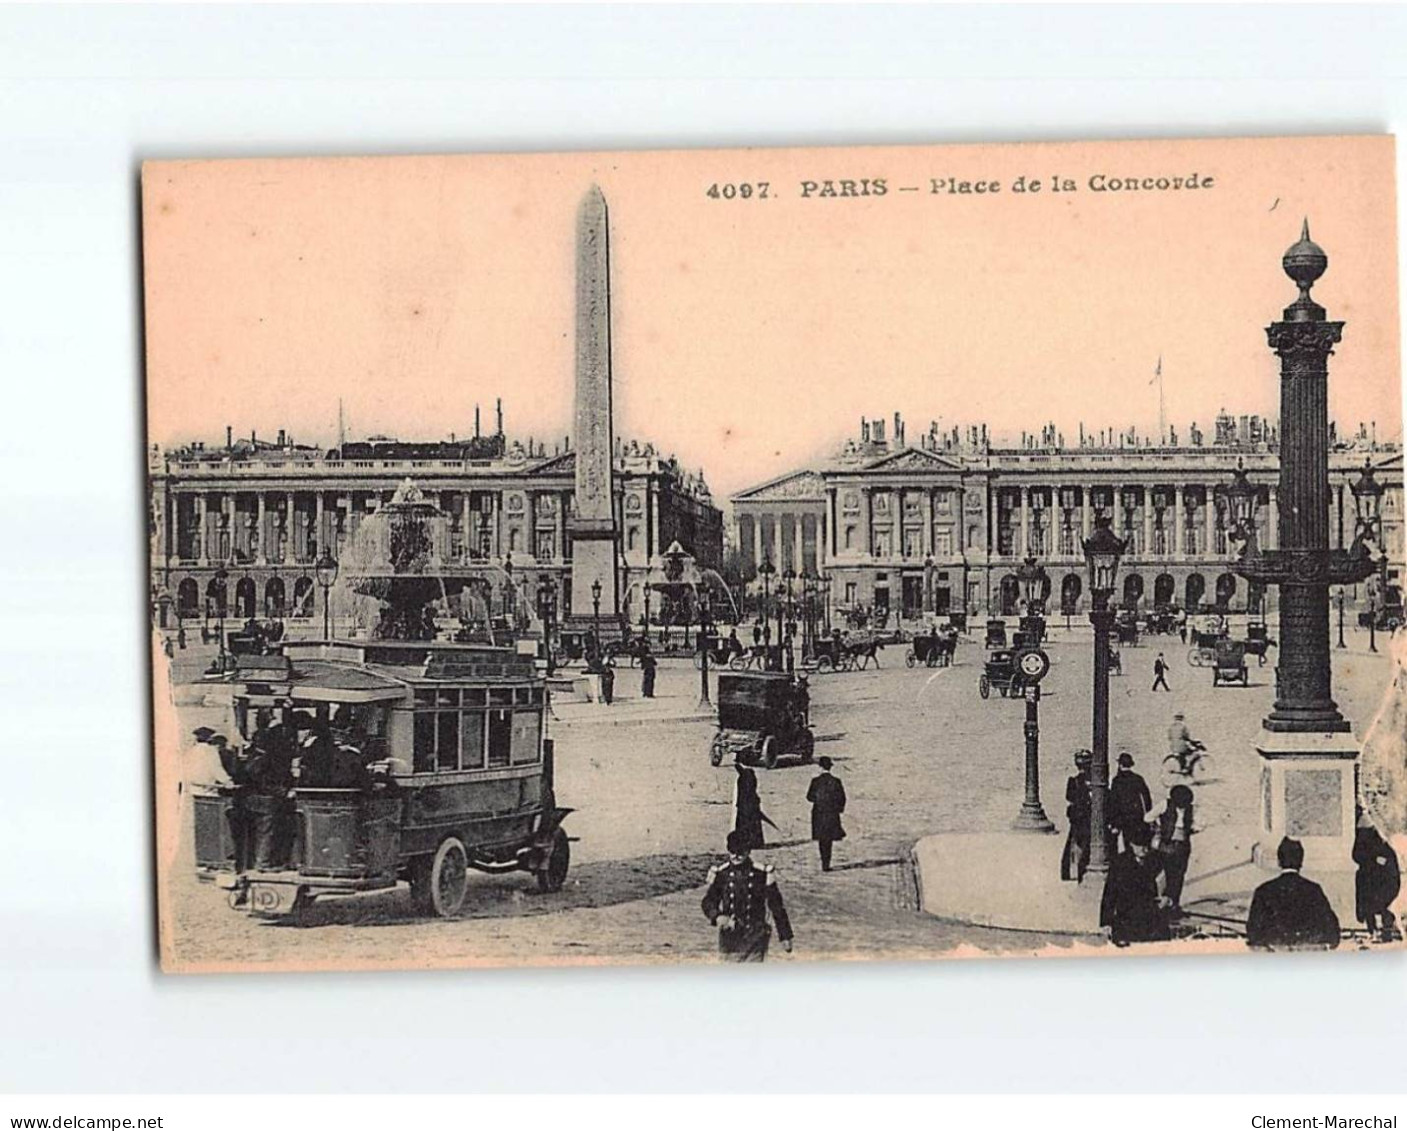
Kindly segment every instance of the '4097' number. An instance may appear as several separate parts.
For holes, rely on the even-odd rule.
[[[706,196],[713,199],[722,199],[726,200],[758,198],[763,199],[769,198],[770,182],[760,182],[750,183],[713,183],[706,191]]]

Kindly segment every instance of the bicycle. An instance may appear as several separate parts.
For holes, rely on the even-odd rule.
[[[1190,781],[1196,785],[1215,778],[1215,761],[1203,744],[1194,740],[1192,744],[1192,749],[1185,753],[1170,753],[1162,760],[1162,766],[1165,786],[1181,781]]]

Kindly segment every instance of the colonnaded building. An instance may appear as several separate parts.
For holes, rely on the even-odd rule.
[[[235,617],[312,617],[318,603],[314,565],[325,552],[341,559],[363,519],[386,503],[407,479],[440,511],[430,565],[445,577],[465,578],[489,609],[498,609],[508,580],[521,592],[540,596],[544,583],[553,587],[557,611],[570,610],[575,454],[564,441],[551,453],[540,442],[507,442],[500,408],[496,433],[447,442],[403,442],[382,437],[328,448],[296,444],[283,431],[272,441],[226,435],[223,445],[196,444],[149,453],[152,598],[163,618],[214,616],[223,600]],[[703,567],[718,569],[722,565],[723,521],[701,472],[690,472],[646,443],[614,441],[616,561],[626,615],[648,568],[675,542]],[[225,595],[216,574],[225,571]]]
[[[733,532],[747,578],[765,562],[778,572],[826,577],[833,610],[895,611],[903,619],[920,619],[928,613],[1014,614],[1019,600],[1015,571],[1026,555],[1035,555],[1050,577],[1049,611],[1077,613],[1088,609],[1082,541],[1102,514],[1129,546],[1120,569],[1122,605],[1147,608],[1159,605],[1244,611],[1261,600],[1232,570],[1225,491],[1240,464],[1259,488],[1258,539],[1262,548],[1276,546],[1278,461],[1276,427],[1256,416],[1233,417],[1222,411],[1209,438],[1194,424],[1180,442],[1175,428],[1159,443],[1128,433],[1081,434],[1070,446],[1052,424],[1006,448],[990,442],[985,425],[941,431],[936,423],[911,448],[902,418],[862,420],[860,433],[831,460],[740,492],[732,498]],[[1352,486],[1367,464],[1385,488],[1381,501],[1383,543],[1389,550],[1385,588],[1374,600],[1400,600],[1403,536],[1403,459],[1400,443],[1378,443],[1374,431],[1361,426],[1351,437],[1330,436],[1331,538],[1336,546],[1350,546],[1357,530]],[[1367,607],[1369,583],[1345,593],[1351,608]]]

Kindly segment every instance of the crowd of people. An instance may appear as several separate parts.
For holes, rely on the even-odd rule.
[[[1108,783],[1105,808],[1106,840],[1111,859],[1102,894],[1099,923],[1116,946],[1172,939],[1174,923],[1185,916],[1182,899],[1197,833],[1195,793],[1182,781],[1170,786],[1161,809],[1156,809],[1146,780],[1135,771],[1135,759],[1127,751],[1119,753],[1116,773]],[[1301,874],[1304,863],[1304,845],[1286,836],[1276,848],[1280,875],[1259,885],[1253,894],[1245,929],[1248,946],[1266,949],[1332,948],[1340,943],[1341,925],[1321,887]],[[1387,942],[1401,938],[1391,906],[1401,890],[1398,857],[1360,806],[1354,846],[1356,917],[1368,934]],[[1074,755],[1076,770],[1066,783],[1068,831],[1059,871],[1062,881],[1082,881],[1090,861],[1092,821],[1092,753],[1083,749]],[[1178,712],[1169,729],[1169,750],[1184,768],[1204,746],[1191,736],[1183,713]]]

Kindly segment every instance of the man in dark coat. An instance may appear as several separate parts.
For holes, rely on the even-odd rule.
[[[1167,665],[1163,653],[1159,652],[1154,662],[1153,668],[1155,677],[1152,690],[1156,692],[1159,688],[1171,692],[1166,679]]]
[[[1163,941],[1171,938],[1165,898],[1159,896],[1158,879],[1163,867],[1159,855],[1151,851],[1152,831],[1146,824],[1130,830],[1128,847],[1113,860],[1106,880],[1101,902],[1100,925],[1109,930],[1111,940],[1119,947],[1136,942]]]
[[[1285,837],[1277,848],[1277,858],[1282,871],[1279,876],[1260,885],[1254,892],[1249,912],[1246,937],[1248,946],[1260,949],[1334,949],[1340,941],[1340,923],[1320,886],[1300,875],[1304,857],[1303,847],[1299,841]]]
[[[1078,750],[1074,756],[1077,773],[1067,779],[1066,793],[1068,826],[1067,838],[1061,864],[1061,880],[1066,881],[1081,881],[1089,860],[1091,833],[1090,823],[1091,813],[1090,774],[1092,755],[1089,750]]]
[[[793,930],[771,865],[760,867],[752,863],[744,837],[736,830],[728,835],[729,862],[709,869],[707,890],[702,901],[703,913],[718,930],[719,953],[724,959],[740,962],[760,962],[765,960],[772,932],[768,917],[775,921],[777,934],[786,952],[792,951]]]
[[[1146,817],[1152,806],[1151,794],[1144,779],[1133,771],[1134,760],[1128,752],[1122,752],[1117,759],[1118,769],[1108,788],[1108,822],[1111,832],[1121,836],[1120,847],[1125,849],[1129,846],[1131,833],[1135,829],[1144,826]]]
[[[642,673],[642,698],[653,699],[655,686],[657,663],[652,653],[647,649],[640,658],[640,665]]]
[[[840,819],[846,807],[847,800],[843,783],[831,773],[833,763],[829,757],[822,757],[817,761],[821,772],[810,782],[806,799],[812,804],[811,819],[811,836],[818,844],[822,870],[828,873],[831,869],[832,849],[834,842],[845,839],[846,834]]]
[[[1401,886],[1399,863],[1395,852],[1364,813],[1360,815],[1351,857],[1359,867],[1355,877],[1355,915],[1371,934],[1378,934],[1382,941],[1392,941],[1400,936],[1396,927],[1396,919],[1390,907],[1399,894]]]
[[[756,773],[737,756],[735,760],[736,779],[734,794],[735,822],[733,832],[741,838],[741,842],[748,851],[764,846],[763,820],[764,816],[761,805]]]

